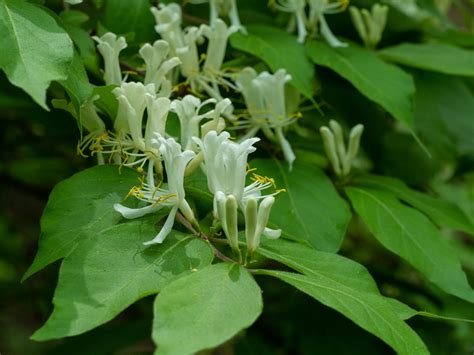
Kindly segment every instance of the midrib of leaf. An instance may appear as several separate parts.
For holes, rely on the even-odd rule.
[[[385,204],[377,198],[366,191],[358,188],[352,187],[352,189],[356,190],[366,195],[371,198],[379,204],[393,219],[400,227],[410,238],[419,250],[427,257],[431,264],[433,264],[437,269],[436,264],[429,254],[426,253],[424,249],[420,246],[416,239],[413,236],[400,221],[391,211]],[[382,224],[378,219],[378,224],[383,227],[383,222]],[[377,212],[377,216],[379,216],[378,214]]]

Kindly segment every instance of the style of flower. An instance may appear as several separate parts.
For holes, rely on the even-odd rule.
[[[101,37],[93,36],[93,39],[98,43],[97,48],[104,60],[104,78],[106,85],[120,85],[122,82],[122,77],[119,60],[119,55],[121,51],[127,47],[127,44],[124,37],[117,37],[114,33],[108,32]]]
[[[163,242],[167,235],[171,232],[178,209],[189,222],[195,223],[194,213],[185,198],[184,181],[184,174],[187,164],[194,158],[195,153],[188,150],[182,151],[181,146],[172,138],[166,139],[157,133],[155,138],[152,140],[152,144],[162,155],[167,175],[167,186],[155,186],[153,176],[147,178],[147,182],[140,187],[136,187],[131,190],[131,194],[140,200],[150,205],[140,208],[130,208],[126,207],[121,204],[115,204],[114,209],[121,214],[124,218],[131,219],[140,217],[157,211],[165,207],[171,207],[170,212],[162,228],[155,238],[143,244],[147,245],[158,244]]]
[[[267,72],[263,72],[257,75],[256,71],[249,67],[242,70],[237,76],[236,83],[243,96],[247,106],[250,117],[247,121],[240,123],[240,128],[247,128],[248,132],[246,136],[253,136],[261,129],[268,138],[279,143],[282,149],[284,155],[291,168],[295,158],[292,148],[283,133],[283,129],[295,121],[296,118],[286,112],[285,99],[285,84],[292,79],[284,69],[279,69],[273,75]]]
[[[360,143],[360,139],[362,135],[364,127],[361,123],[353,127],[350,132],[348,145],[348,149],[346,151],[346,146],[344,142],[344,136],[343,131],[340,125],[337,121],[331,120],[329,123],[330,128],[323,126],[320,129],[326,154],[331,164],[336,175],[342,177],[349,175],[353,161],[358,151]]]

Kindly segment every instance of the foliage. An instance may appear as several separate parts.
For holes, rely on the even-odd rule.
[[[0,87],[0,105],[3,145],[0,172],[6,182],[0,220],[0,279],[7,309],[0,317],[0,343],[7,353],[85,354],[136,353],[176,354],[201,353],[345,353],[460,354],[474,351],[474,240],[474,151],[473,147],[474,65],[472,13],[452,1],[380,1],[353,0],[349,12],[346,1],[286,0],[265,2],[245,0],[173,1],[48,1],[0,0],[0,68],[4,79]],[[36,233],[40,235],[35,260],[26,268],[32,256]],[[19,317],[15,309],[26,309],[33,320]],[[459,25],[456,15],[464,15],[465,23]],[[34,228],[41,210],[40,231]]]

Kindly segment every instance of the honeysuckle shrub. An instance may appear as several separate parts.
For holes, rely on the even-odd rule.
[[[64,110],[76,122],[78,139],[66,141],[89,166],[54,186],[43,212],[37,254],[23,277],[24,283],[50,264],[61,262],[51,315],[30,338],[39,342],[93,333],[141,299],[153,297],[142,316],[152,322],[145,333],[156,354],[189,354],[218,348],[227,353],[346,353],[455,354],[473,351],[474,291],[471,286],[474,273],[472,169],[474,165],[474,40],[469,2],[439,1],[383,1],[279,0],[275,1],[219,0],[199,1],[45,1],[0,0],[0,66],[11,85],[21,88],[44,110]],[[104,353],[110,353],[123,339],[111,329]],[[81,350],[86,354],[95,352],[93,340]]]

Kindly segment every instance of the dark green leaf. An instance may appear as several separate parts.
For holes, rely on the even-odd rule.
[[[243,267],[233,264],[222,263],[209,266],[190,275],[180,278],[166,286],[156,298],[154,310],[155,315],[152,336],[158,347],[156,354],[190,354],[205,349],[214,347],[226,341],[243,329],[251,325],[261,313],[262,307],[261,291],[254,279]]]
[[[22,0],[0,0],[0,53],[0,68],[4,70],[10,82],[26,91],[38,104],[47,109],[46,100],[46,90],[53,80],[65,80],[68,75],[68,70],[73,58],[73,47],[72,42],[67,34],[56,22],[54,18],[37,6]]]
[[[304,46],[296,42],[296,37],[280,29],[268,26],[260,25],[251,25],[246,27],[249,33],[247,36],[237,32],[231,36],[230,41],[231,45],[236,48],[245,52],[252,54],[261,59],[274,71],[283,68],[292,76],[291,84],[297,88],[300,93],[311,99],[313,95],[313,89],[314,67],[309,60],[306,55]]]
[[[333,48],[325,43],[313,41],[307,45],[307,51],[310,57],[316,64],[330,68],[349,81],[364,95],[371,100],[379,104],[395,118],[401,121],[411,129],[413,129],[413,118],[412,97],[415,91],[415,87],[412,78],[402,70],[381,60],[371,52],[352,43],[348,48]]]
[[[460,48],[451,45],[439,43],[430,43],[416,44],[404,43],[396,46],[383,49],[379,53],[384,59],[408,66],[448,74],[466,76],[474,76],[474,51]]]
[[[429,280],[448,293],[474,303],[474,292],[470,286],[455,253],[447,241],[427,217],[418,211],[399,202],[394,195],[386,192],[368,188],[362,188],[348,187],[346,191],[356,211],[367,225],[369,229],[383,246],[406,260],[425,275]]]
[[[58,184],[53,190],[43,213],[41,221],[41,233],[38,252],[33,263],[24,275],[25,279],[51,263],[66,256],[79,244],[92,236],[97,236],[101,231],[118,223],[122,216],[113,209],[113,204],[121,201],[132,187],[139,184],[138,174],[131,169],[123,168],[119,171],[119,166],[108,165],[110,166],[98,166],[85,170]]]
[[[135,221],[114,226],[101,232],[96,238],[92,238],[82,243],[69,255],[65,258],[60,270],[59,281],[53,301],[55,308],[46,324],[31,337],[35,340],[47,340],[80,334],[96,327],[110,320],[139,299],[158,292],[169,282],[179,276],[202,268],[210,264],[214,254],[205,242],[192,236],[185,236],[175,232],[169,235],[163,244],[147,247],[142,244],[154,238],[158,231],[147,221]]]
[[[439,199],[409,188],[403,181],[393,178],[385,176],[369,175],[360,175],[355,180],[355,184],[359,186],[363,186],[386,191],[394,194],[400,199],[418,209],[431,218],[433,222],[441,226],[464,231],[468,233],[474,234],[474,227],[465,214],[455,205],[446,201]]]
[[[252,168],[256,166],[258,174],[265,175],[275,179],[277,189],[283,188],[287,191],[279,194],[272,209],[270,221],[274,226],[281,228],[285,236],[295,240],[305,241],[318,249],[330,252],[336,252],[342,243],[348,223],[351,217],[349,207],[344,200],[340,197],[329,179],[317,166],[301,162],[297,159],[290,173],[286,164],[275,159],[255,160],[250,163]]]

